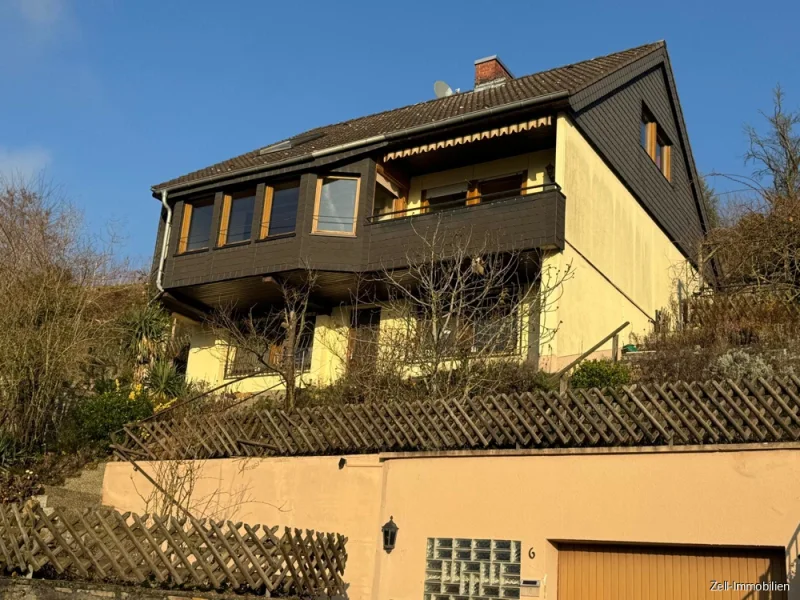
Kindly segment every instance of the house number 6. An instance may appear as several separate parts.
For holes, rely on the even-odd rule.
[[[536,555],[536,554],[533,547],[531,547],[528,552],[528,555],[530,559],[534,559]]]

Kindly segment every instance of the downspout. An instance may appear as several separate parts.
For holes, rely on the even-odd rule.
[[[156,279],[156,286],[159,297],[165,293],[163,285],[163,277],[168,245],[170,236],[172,220],[172,210],[167,201],[168,192],[165,188],[161,193],[161,201],[162,205],[166,211],[166,220],[162,242],[158,269]]]

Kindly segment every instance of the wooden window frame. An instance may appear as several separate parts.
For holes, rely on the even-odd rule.
[[[671,150],[672,146],[666,140],[664,136],[660,136],[662,151],[662,160],[661,171],[667,180],[671,181]],[[655,143],[659,143],[659,137]]]
[[[356,237],[357,218],[359,206],[361,176],[357,175],[350,175],[326,174],[317,177],[312,223],[312,234],[329,236]],[[321,194],[323,182],[330,179],[355,180],[356,184],[355,199],[353,217],[353,225],[351,231],[332,231],[319,229],[319,207],[321,199]]]
[[[223,197],[221,209],[221,213],[217,241],[217,246],[222,247],[226,245],[232,199],[230,194],[224,194]]]
[[[653,162],[665,178],[671,182],[671,150],[672,146],[650,111],[643,107],[641,118],[641,123],[645,124],[646,128],[646,145],[645,150]],[[660,167],[656,161],[656,153],[659,142],[662,148],[662,163]]]
[[[233,200],[242,197],[246,198],[252,196],[257,197],[257,188],[250,187],[236,192],[223,195],[220,217],[220,221],[217,239],[217,247],[223,247],[228,245],[228,231]],[[243,240],[236,242],[230,245],[243,245],[253,241],[253,232],[251,227],[250,236],[247,240]]]
[[[379,181],[379,176],[384,178],[398,187],[404,193],[399,197],[395,197],[392,204],[392,213],[397,213],[408,210],[408,198],[410,186],[408,183],[404,183],[387,171],[383,165],[376,163],[376,177],[375,186],[381,185]],[[375,198],[377,194],[373,193],[373,203],[372,216],[379,216],[375,211]],[[394,214],[388,218],[397,218],[405,216],[404,214],[398,215]]]
[[[467,205],[472,205],[480,203],[483,195],[481,191],[481,184],[495,180],[513,177],[518,175],[521,177],[520,194],[518,195],[526,195],[528,190],[526,190],[528,179],[528,169],[524,169],[522,170],[476,180],[470,187],[470,191],[468,193],[468,198]],[[476,198],[472,201],[469,200],[470,194],[473,190]]]
[[[290,184],[297,184],[296,186],[292,185],[290,186],[300,188],[301,184],[300,179],[296,179],[277,183],[270,185],[265,185],[264,198],[261,222],[258,239],[260,240],[267,239],[271,237],[280,237],[296,234],[297,225],[296,221],[297,217],[297,212],[295,215],[295,229],[291,232],[269,236],[269,228],[271,220],[271,213],[274,196],[275,188]],[[300,204],[300,199],[298,196],[298,211]]]
[[[478,195],[477,190],[477,183],[471,180],[466,182],[467,186],[466,194],[464,200],[464,206],[479,203],[479,197],[476,202],[475,197]],[[433,186],[435,187],[423,189],[421,194],[419,214],[428,214],[432,213],[430,200],[427,196],[428,190],[446,186]],[[453,184],[445,184],[448,185],[457,185],[461,182],[457,182]],[[451,208],[464,208],[459,206]]]
[[[209,231],[209,245],[202,248],[198,248],[190,250],[187,249],[193,211],[195,203],[199,206],[213,206],[214,200],[212,198],[193,201],[185,201],[183,207],[183,211],[180,231],[178,243],[178,254],[182,254],[188,252],[207,250],[210,245],[211,237],[211,231]]]
[[[481,184],[492,180],[519,175],[522,181],[522,185],[520,188],[520,195],[526,195],[527,191],[523,191],[524,187],[528,180],[528,169],[523,170],[469,181],[464,206],[473,206],[478,205],[482,202]],[[430,203],[426,196],[427,189],[423,189],[421,193],[420,214],[426,214],[430,212]]]
[[[480,182],[475,182],[471,181],[469,184],[466,197],[465,206],[470,206],[480,204],[481,200],[480,195]]]
[[[297,346],[294,353],[295,367],[298,374],[311,372],[314,347],[316,313],[307,313],[303,329],[299,330],[297,334]],[[276,374],[267,365],[258,365],[258,359],[250,359],[254,364],[250,366],[262,368],[247,369],[247,364],[243,369],[240,364],[237,370],[237,355],[242,349],[237,346],[230,344],[227,349],[224,379],[231,379],[247,375],[255,375],[270,376]],[[267,357],[267,363],[274,364],[279,362],[284,351],[285,339],[277,339],[269,341]],[[299,353],[303,355],[306,351],[310,351],[308,359],[298,363]],[[301,346],[301,339],[309,343]],[[247,360],[239,357],[239,360]]]

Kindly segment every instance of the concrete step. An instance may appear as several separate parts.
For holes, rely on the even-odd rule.
[[[45,486],[46,498],[46,506],[50,509],[60,508],[67,509],[73,509],[81,511],[87,508],[95,508],[101,506],[101,502],[102,498],[100,494],[84,492],[68,489],[61,487]]]
[[[67,478],[65,483],[56,487],[74,491],[101,495],[104,475],[106,466],[105,462],[90,464],[80,472],[81,473],[74,477]]]
[[[48,505],[48,497],[45,493],[41,495],[33,496],[32,499],[38,503],[43,510],[45,514],[49,516],[53,513],[55,509],[49,506]]]

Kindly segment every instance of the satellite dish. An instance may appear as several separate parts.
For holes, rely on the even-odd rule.
[[[437,98],[441,98],[453,95],[453,90],[448,84],[443,81],[439,80],[434,83],[434,91]]]

